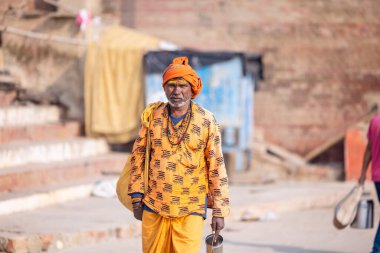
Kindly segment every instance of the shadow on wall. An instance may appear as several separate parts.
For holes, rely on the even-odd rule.
[[[85,57],[72,59],[65,69],[61,73],[48,87],[41,91],[37,89],[20,87],[19,90],[17,99],[20,104],[32,102],[30,103],[46,105],[49,104],[55,105],[60,107],[62,111],[61,116],[61,121],[74,120],[84,123],[84,100],[83,96],[84,80],[84,65]]]
[[[64,119],[74,119],[83,122],[84,120],[84,67],[85,57],[81,57],[74,60],[62,74],[48,87],[46,91],[46,95],[50,98],[50,103],[56,104],[64,108],[65,112]]]

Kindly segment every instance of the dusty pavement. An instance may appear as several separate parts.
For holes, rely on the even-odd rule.
[[[224,246],[224,252],[243,253],[361,253],[370,252],[370,248],[375,231],[375,229],[369,230],[357,230],[349,228],[338,231],[332,226],[331,219],[332,208],[319,209],[299,211],[291,211],[281,214],[277,220],[257,222],[251,222],[227,221],[226,228],[222,233],[225,239]],[[96,252],[109,253],[136,253],[141,252],[141,245],[140,238],[136,237],[130,239],[116,240],[111,240],[103,243],[90,245],[74,249],[63,250],[58,252],[65,253],[92,253]],[[210,231],[208,221],[205,222],[204,235]],[[200,252],[206,252],[204,243],[201,248]]]
[[[224,252],[237,252],[288,253],[292,252],[327,253],[369,253],[375,230],[357,230],[349,228],[342,230],[335,229],[332,224],[333,205],[352,188],[353,183],[293,182],[284,182],[267,185],[249,185],[231,186],[231,215],[226,221],[226,227],[223,235],[225,239]],[[37,252],[44,250],[51,252],[74,253],[107,252],[111,253],[122,252],[141,252],[139,224],[133,219],[131,214],[118,203],[117,199],[87,198],[53,206],[37,209],[33,211],[16,213],[0,217],[0,242],[15,240],[19,244],[17,252]],[[209,219],[205,223],[203,235],[210,234]],[[243,222],[239,219],[243,216],[251,220]],[[373,187],[366,187],[373,193]],[[37,238],[44,238],[42,244]],[[202,245],[201,253],[206,246]],[[376,212],[376,221],[378,216]]]

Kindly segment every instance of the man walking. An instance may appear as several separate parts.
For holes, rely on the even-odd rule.
[[[374,182],[377,193],[378,198],[380,202],[380,113],[371,120],[369,127],[367,136],[368,138],[368,143],[364,154],[363,161],[362,171],[361,175],[359,179],[359,184],[364,185],[365,180],[366,176],[366,172],[371,161],[372,169],[372,179]],[[373,246],[372,253],[380,253],[380,228],[379,226],[375,237]]]
[[[208,204],[213,209],[212,216],[212,230],[217,236],[224,227],[224,219],[229,213],[229,201],[228,180],[222,153],[220,132],[213,114],[191,100],[200,93],[202,86],[201,80],[188,63],[187,57],[179,57],[174,59],[164,72],[162,85],[169,103],[158,102],[146,108],[143,114],[153,114],[150,124],[151,149],[148,175],[143,174],[145,158],[147,127],[142,126],[133,148],[131,161],[132,171],[128,192],[132,199],[135,219],[142,220],[142,240],[144,253],[174,252],[181,253],[191,253],[199,252],[202,236],[203,226]],[[144,195],[144,180],[145,176],[149,176],[148,189]]]

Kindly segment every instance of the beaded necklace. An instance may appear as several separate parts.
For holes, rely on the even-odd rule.
[[[173,127],[172,121],[170,118],[171,113],[169,103],[167,106],[168,113],[167,120],[167,136],[169,143],[173,146],[180,144],[189,127],[192,116],[192,102],[190,102],[190,105],[187,112],[185,117],[182,121],[179,127],[177,129],[174,125]],[[173,129],[174,129],[174,133],[170,133],[170,125],[172,125]],[[172,141],[172,137],[174,137],[175,141]]]

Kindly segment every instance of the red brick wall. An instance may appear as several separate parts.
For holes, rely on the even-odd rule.
[[[363,159],[363,155],[366,149],[367,141],[366,135],[367,129],[363,129],[360,127],[352,127],[347,130],[345,138],[346,139],[345,146],[345,154],[346,152],[345,161],[345,180],[356,180],[360,177],[362,169]],[[370,181],[372,178],[371,168],[371,164],[370,164],[366,175],[366,179]]]
[[[256,95],[255,108],[255,119],[257,126],[264,127],[266,139],[299,153],[304,154],[341,131],[367,111],[371,100],[380,101],[380,5],[378,0],[352,0],[348,1],[338,0],[323,1],[297,0],[257,0],[213,1],[209,0],[197,1],[169,0],[124,0],[124,19],[126,24],[137,29],[173,42],[181,46],[207,50],[233,50],[262,53],[264,57],[265,79]]]

